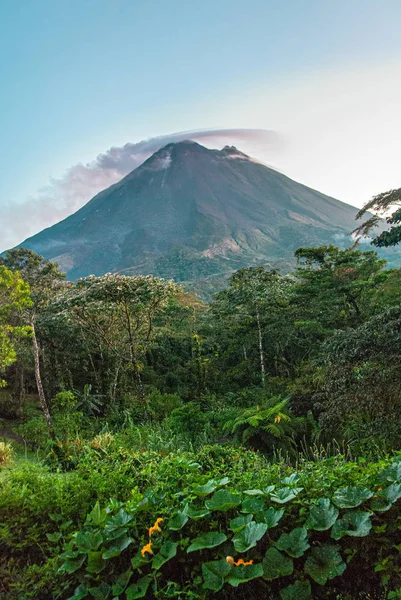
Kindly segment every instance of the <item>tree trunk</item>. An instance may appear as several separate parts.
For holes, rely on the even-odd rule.
[[[138,394],[144,403],[147,408],[147,400],[140,373],[138,366],[136,354],[134,338],[132,330],[131,322],[131,318],[129,313],[129,309],[126,302],[124,306],[127,322],[127,326],[129,338],[129,342],[130,356],[136,382]]]
[[[259,339],[259,348],[260,358],[261,376],[262,384],[264,387],[265,383],[265,367],[264,354],[263,347],[262,332],[261,328],[259,311],[257,310],[256,314]]]
[[[32,331],[32,337],[34,358],[35,372],[35,377],[41,408],[50,431],[51,436],[54,437],[53,426],[49,410],[45,396],[43,388],[41,375],[40,370],[39,349],[37,341],[35,329],[34,324],[33,318],[30,323]]]

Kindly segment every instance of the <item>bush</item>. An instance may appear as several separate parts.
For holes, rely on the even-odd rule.
[[[182,433],[187,436],[193,441],[204,432],[206,425],[208,421],[207,417],[198,404],[193,402],[188,402],[181,407],[173,410],[169,419],[168,422],[172,430],[177,433]]]
[[[12,460],[14,453],[13,449],[10,443],[0,441],[0,469],[6,467]]]

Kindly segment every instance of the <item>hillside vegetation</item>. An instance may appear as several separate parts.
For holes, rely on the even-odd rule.
[[[26,249],[11,250],[0,262],[0,478],[0,597],[9,600],[120,600],[147,599],[232,600],[384,599],[401,598],[401,271],[387,267],[374,251],[321,246],[300,248],[294,253],[297,267],[290,276],[258,266],[242,268],[232,274],[228,285],[207,304],[172,281],[147,275],[106,274],[68,282],[57,265]]]

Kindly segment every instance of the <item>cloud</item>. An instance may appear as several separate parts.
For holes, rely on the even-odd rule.
[[[6,205],[2,210],[1,219],[2,236],[0,242],[0,251],[11,247],[44,228],[54,224],[76,211],[96,194],[119,180],[141,164],[155,152],[168,143],[189,139],[200,142],[209,147],[221,147],[227,144],[237,144],[247,152],[273,153],[281,147],[282,143],[281,137],[276,132],[260,129],[218,129],[214,130],[187,131],[153,138],[135,143],[128,143],[121,147],[113,147],[97,156],[92,162],[85,164],[80,163],[69,168],[61,178],[51,179],[49,185],[39,190],[35,196],[24,203]]]

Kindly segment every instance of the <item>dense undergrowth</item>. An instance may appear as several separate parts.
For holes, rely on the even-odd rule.
[[[288,600],[340,600],[401,598],[401,373],[401,278],[398,270],[388,270],[375,253],[331,247],[298,249],[299,268],[291,277],[258,266],[233,273],[228,289],[218,293],[208,306],[170,282],[150,277],[92,276],[73,284],[65,281],[57,266],[26,250],[15,250],[0,260],[0,369],[4,376],[0,391],[0,598],[7,600],[108,600],[159,599]]]

